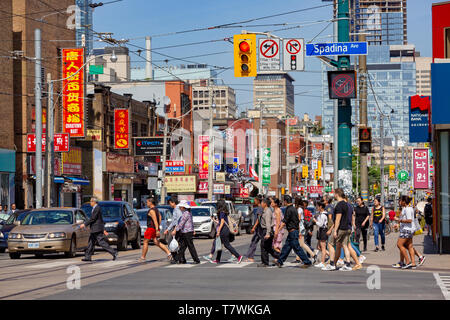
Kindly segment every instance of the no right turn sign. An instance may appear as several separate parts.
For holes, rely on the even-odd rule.
[[[304,39],[283,39],[283,71],[304,71],[304,57],[305,53],[304,46]]]

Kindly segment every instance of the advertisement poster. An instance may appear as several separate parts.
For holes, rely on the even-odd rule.
[[[99,199],[103,199],[103,177],[102,156],[102,151],[94,148],[93,150],[94,162],[93,183],[93,190],[94,196],[98,198]]]
[[[430,142],[431,130],[429,125],[430,119],[430,96],[421,96],[417,95],[409,98],[410,107],[409,112],[409,139],[410,143],[415,143]]]
[[[414,189],[429,189],[429,153],[428,148],[414,148],[413,151],[413,183]]]
[[[209,153],[209,136],[199,136],[199,153],[198,151],[199,157],[199,175],[200,179],[207,179],[208,177],[208,169],[209,161],[208,163]]]

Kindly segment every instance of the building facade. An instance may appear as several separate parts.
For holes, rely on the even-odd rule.
[[[415,57],[416,67],[416,91],[417,95],[424,96],[431,96],[431,69],[432,57]]]
[[[236,97],[234,90],[231,87],[223,85],[212,85],[204,86],[192,85],[193,96],[193,110],[199,113],[204,118],[209,118],[210,106],[214,103],[213,112],[213,118],[236,118],[237,114]]]
[[[90,6],[93,1],[91,0],[76,0],[76,4],[78,7],[77,11],[78,16],[76,19],[76,45],[80,47],[83,45],[83,34],[84,36],[85,46],[88,56],[93,48],[93,10]]]

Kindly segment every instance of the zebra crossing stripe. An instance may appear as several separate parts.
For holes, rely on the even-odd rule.
[[[221,264],[216,267],[220,268],[241,268],[255,263],[253,262],[241,262],[240,264],[234,263],[227,263]]]
[[[26,266],[25,268],[36,269],[44,269],[55,268],[67,265],[74,265],[78,263],[80,261],[56,261],[58,262],[53,262],[35,265]]]
[[[169,268],[191,268],[195,266],[197,266],[208,263],[209,262],[203,261],[201,261],[200,264],[193,264],[193,262],[188,262],[185,264],[172,264],[166,267]]]
[[[109,268],[118,266],[130,263],[133,260],[117,260],[115,261],[110,261],[99,263],[94,263],[89,265],[90,267],[99,268]]]
[[[445,299],[446,300],[450,300],[450,283],[444,283],[444,282],[439,275],[439,273],[433,273],[434,276],[436,280],[437,284],[440,288]],[[445,282],[447,282],[446,280]]]

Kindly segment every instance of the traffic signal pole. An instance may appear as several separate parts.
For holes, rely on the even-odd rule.
[[[338,123],[338,167],[339,181],[338,186],[344,189],[346,194],[350,194],[352,191],[352,163],[351,128],[351,116],[352,112],[350,99],[338,99],[338,115],[337,119]],[[338,42],[349,42],[349,0],[343,0],[338,2],[338,12],[337,16],[338,20]],[[349,56],[338,56],[338,70],[348,70],[350,67],[350,60]]]
[[[367,127],[368,123],[367,112],[367,83],[366,79],[367,71],[367,59],[366,55],[359,55],[359,65],[360,73],[359,71],[360,87],[360,125],[363,127]],[[368,193],[369,189],[368,182],[368,175],[367,154],[362,154],[360,149],[360,161],[361,183],[361,194],[363,201],[368,202]],[[362,34],[360,37],[360,41],[365,42],[366,40],[366,35]]]

